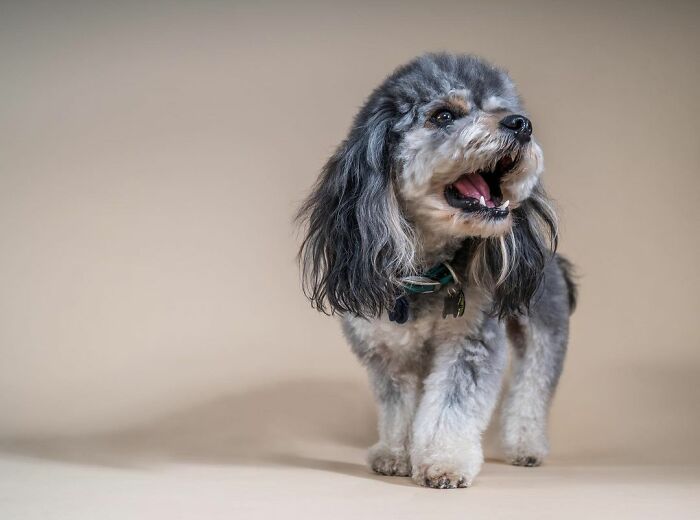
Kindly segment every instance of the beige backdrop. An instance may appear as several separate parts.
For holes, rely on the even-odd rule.
[[[118,430],[144,449],[186,451],[193,457],[215,460],[223,453],[245,453],[268,442],[281,446],[289,439],[346,441],[359,448],[374,441],[373,408],[363,373],[345,345],[335,320],[312,312],[300,291],[294,256],[299,241],[290,219],[327,156],[342,138],[363,99],[393,67],[426,50],[468,51],[483,55],[510,70],[525,99],[546,157],[546,184],[559,205],[562,221],[561,251],[576,262],[581,278],[580,305],[573,319],[570,353],[552,416],[553,460],[665,463],[700,462],[698,276],[700,76],[699,3],[591,2],[577,6],[563,2],[411,3],[327,5],[264,2],[99,3],[2,3],[0,18],[0,436],[18,447],[30,439],[93,439]]]

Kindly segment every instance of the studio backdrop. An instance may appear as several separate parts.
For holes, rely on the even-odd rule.
[[[700,462],[698,391],[700,377],[698,243],[700,172],[698,165],[698,9],[695,3],[556,2],[443,3],[405,2],[381,5],[248,2],[146,3],[17,2],[0,6],[0,401],[0,437],[9,445],[23,446],[49,439],[89,439],[133,433],[152,437],[152,450],[190,449],[206,458],[208,449],[242,457],[263,444],[334,439],[365,447],[376,440],[374,410],[365,374],[346,346],[337,322],[312,310],[301,292],[295,256],[301,238],[291,219],[328,156],[342,139],[365,96],[396,66],[430,49],[477,53],[506,68],[518,85],[545,156],[544,182],[558,205],[561,222],[560,250],[576,263],[581,296],[572,323],[570,351],[550,420],[554,461]]]

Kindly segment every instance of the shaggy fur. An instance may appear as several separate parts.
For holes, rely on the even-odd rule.
[[[542,153],[511,80],[505,72],[471,55],[428,54],[398,68],[372,93],[356,117],[349,134],[325,166],[313,190],[298,214],[308,230],[300,250],[304,290],[317,310],[340,314],[344,331],[357,357],[367,367],[379,408],[379,442],[369,451],[369,464],[375,472],[387,475],[411,475],[418,484],[438,488],[469,487],[483,463],[481,436],[489,422],[502,384],[508,342],[513,348],[513,375],[502,410],[502,436],[505,453],[513,465],[538,466],[548,452],[546,425],[550,402],[560,375],[567,344],[569,316],[576,302],[570,263],[556,254],[557,218],[539,180],[543,169]],[[443,301],[450,288],[431,294],[406,294],[403,278],[420,274],[443,261],[455,267],[466,301],[464,316],[442,318]],[[388,313],[402,294],[409,307],[408,322],[401,324],[389,320]]]

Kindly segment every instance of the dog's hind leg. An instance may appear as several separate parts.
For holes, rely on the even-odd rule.
[[[572,306],[565,282],[552,263],[549,268],[542,293],[534,304],[528,317],[508,318],[506,330],[513,349],[511,382],[503,405],[501,419],[501,434],[503,447],[507,458],[512,464],[522,466],[539,466],[548,453],[549,449],[547,426],[549,408],[561,373],[567,347],[569,311]]]

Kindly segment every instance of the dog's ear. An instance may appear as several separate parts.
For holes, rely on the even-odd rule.
[[[491,279],[496,281],[494,293],[494,311],[500,317],[525,313],[536,298],[543,279],[546,263],[552,259],[557,247],[557,237],[558,221],[550,201],[539,182],[534,188],[529,197],[513,210],[513,224],[510,236],[500,238],[498,242],[489,239],[485,252],[485,260]]]
[[[386,307],[393,305],[400,277],[411,272],[414,252],[411,229],[401,212],[394,188],[394,170],[392,156],[393,141],[392,126],[394,118],[390,107],[366,107],[357,116],[350,134],[326,164],[310,195],[299,211],[297,219],[307,224],[306,234],[299,252],[304,291],[314,307],[325,313],[346,312],[365,317],[378,317]]]

